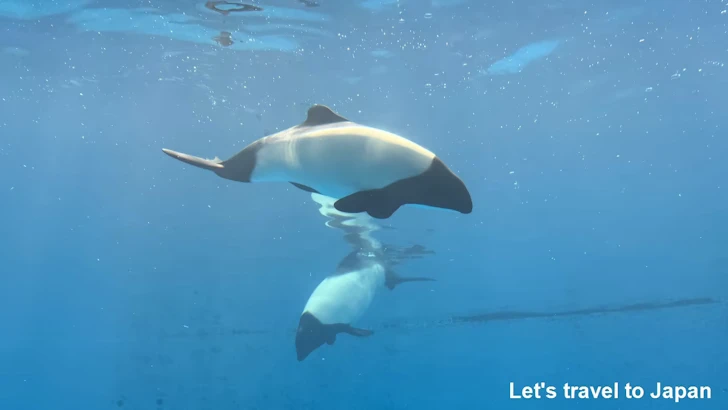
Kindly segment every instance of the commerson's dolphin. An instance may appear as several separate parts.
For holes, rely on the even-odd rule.
[[[342,230],[345,234],[345,239],[354,249],[339,264],[334,274],[327,277],[317,286],[310,296],[302,312],[296,334],[295,344],[298,361],[302,361],[323,344],[333,345],[338,334],[345,333],[355,336],[364,337],[372,335],[372,331],[353,327],[354,323],[366,312],[378,290],[386,286],[391,290],[401,283],[416,281],[433,281],[434,279],[423,277],[401,277],[392,270],[382,246],[371,234],[380,228],[371,218],[363,214],[345,214],[333,208],[334,199],[313,193],[310,197],[320,205],[319,212],[330,219],[327,226]]]
[[[337,199],[333,206],[339,211],[349,213],[367,213],[374,218],[387,219],[404,204],[411,204],[452,210],[465,214],[472,213],[472,199],[465,185],[434,153],[407,139],[387,131],[358,124],[339,115],[324,105],[314,105],[308,111],[307,119],[301,124],[255,141],[227,160],[201,158],[166,149],[162,151],[170,156],[191,165],[212,171],[222,178],[242,182],[259,182],[268,181],[289,182],[299,189]]]
[[[325,278],[315,289],[308,299],[300,318],[296,334],[295,344],[298,361],[302,361],[311,353],[323,344],[334,345],[338,333],[346,333],[354,336],[363,337],[372,335],[373,331],[357,328],[352,326],[368,309],[378,289],[386,287],[391,290],[401,283],[416,281],[435,281],[431,278],[421,277],[401,277],[386,266],[378,252],[358,252],[354,251],[342,261],[335,274]]]

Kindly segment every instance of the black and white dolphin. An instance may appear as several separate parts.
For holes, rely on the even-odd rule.
[[[334,274],[327,277],[316,287],[310,296],[302,312],[296,334],[295,345],[298,362],[302,361],[323,344],[333,345],[338,334],[345,333],[363,338],[372,335],[372,331],[352,326],[368,309],[378,290],[385,288],[392,290],[401,283],[416,281],[435,281],[426,277],[400,277],[388,265],[388,261],[379,242],[369,235],[378,228],[367,215],[342,214],[333,208],[333,199],[312,193],[312,198],[321,205],[319,212],[333,219],[327,225],[347,232],[346,239],[355,249],[340,262]]]
[[[335,274],[325,278],[315,289],[308,299],[301,316],[297,330],[295,344],[298,361],[302,361],[311,353],[323,344],[334,345],[338,333],[346,333],[354,336],[363,337],[372,335],[373,331],[357,328],[352,326],[368,309],[377,291],[385,287],[392,290],[401,283],[413,281],[434,281],[434,279],[423,277],[401,277],[385,266],[374,253],[362,252],[353,252],[339,268]]]
[[[387,219],[403,205],[408,204],[447,209],[466,214],[472,213],[472,199],[465,185],[434,153],[407,139],[387,131],[358,124],[339,115],[324,105],[314,105],[308,111],[307,119],[301,124],[255,141],[224,162],[217,158],[210,160],[164,149],[166,154],[183,162],[212,171],[222,178],[242,182],[261,182],[268,181],[289,182],[300,189],[338,199],[334,205],[337,210],[348,213],[367,213],[374,218]]]

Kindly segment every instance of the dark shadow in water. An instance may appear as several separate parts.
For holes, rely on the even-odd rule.
[[[508,312],[508,311],[477,315],[467,316],[453,316],[453,322],[485,322],[497,320],[507,320],[537,318],[553,318],[573,316],[583,316],[610,313],[635,312],[658,310],[673,308],[712,304],[718,303],[717,301],[709,298],[696,298],[692,299],[685,299],[662,303],[649,302],[626,305],[614,307],[592,308],[547,313],[531,312]]]
[[[204,4],[206,8],[214,11],[226,16],[231,13],[241,12],[262,11],[263,8],[254,5],[235,2],[225,1],[208,1]],[[223,7],[225,6],[232,6],[230,7]]]
[[[382,328],[406,328],[447,326],[468,323],[482,323],[498,321],[513,321],[531,319],[554,319],[570,317],[588,316],[606,314],[653,311],[677,308],[721,304],[720,300],[709,298],[691,298],[689,299],[680,299],[667,302],[647,302],[609,307],[599,307],[552,312],[514,311],[499,311],[475,315],[453,316],[443,320],[436,320],[428,322],[409,323],[405,321],[401,322],[383,324]]]
[[[224,47],[227,47],[233,44],[234,42],[231,37],[231,33],[226,31],[221,31],[219,35],[215,37],[211,38],[215,41],[220,45]]]

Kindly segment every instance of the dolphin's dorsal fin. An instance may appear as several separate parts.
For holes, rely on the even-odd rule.
[[[322,105],[314,105],[308,109],[307,119],[300,125],[306,127],[330,124],[341,122],[348,122],[351,121],[341,116],[326,106]]]

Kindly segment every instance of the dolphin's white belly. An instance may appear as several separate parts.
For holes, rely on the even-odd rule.
[[[385,274],[383,266],[379,264],[373,264],[367,268],[343,274],[328,277],[322,281],[312,293],[303,311],[311,313],[324,324],[331,324],[338,323],[351,324],[361,317],[371,303],[378,288],[384,286]]]
[[[332,127],[311,127],[304,130],[278,134],[268,138],[256,157],[256,165],[252,175],[252,181],[281,181],[294,182],[308,186],[327,196],[341,198],[359,191],[384,187],[396,181],[417,175],[426,170],[431,164],[434,154],[414,143],[396,135],[377,129],[349,123]]]

